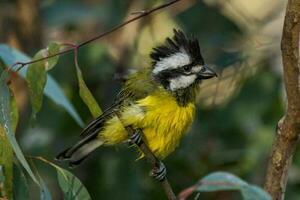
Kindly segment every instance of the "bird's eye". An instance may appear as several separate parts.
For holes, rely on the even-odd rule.
[[[183,68],[185,72],[189,72],[190,71],[192,66],[190,65],[185,65]]]

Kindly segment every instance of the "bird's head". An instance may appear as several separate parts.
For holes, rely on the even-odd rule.
[[[192,38],[192,39],[187,38],[183,32],[179,30],[174,30],[174,34],[173,39],[167,38],[164,44],[160,46],[154,48],[150,55],[152,59],[153,63],[152,76],[153,74],[154,79],[164,86],[165,88],[173,92],[190,88],[192,86],[198,85],[203,79],[209,79],[217,76],[215,72],[206,65],[205,64],[202,56],[200,51],[200,47],[197,39]]]

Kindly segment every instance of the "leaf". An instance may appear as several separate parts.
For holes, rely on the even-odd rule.
[[[102,111],[100,107],[85,83],[83,78],[82,73],[78,65],[76,65],[76,69],[78,81],[79,87],[79,94],[81,98],[87,106],[89,109],[94,118],[95,118],[101,115],[102,113]]]
[[[0,165],[3,165],[4,173],[6,180],[4,183],[5,191],[6,189],[7,196],[10,200],[12,198],[13,184],[13,150],[4,130],[4,126],[0,124]],[[12,94],[10,97],[10,105],[11,113],[9,114],[11,119],[13,132],[15,132],[18,120],[18,112],[15,99]]]
[[[18,144],[14,135],[14,133],[12,125],[14,122],[12,122],[12,111],[10,107],[11,105],[11,95],[9,89],[6,84],[6,82],[8,74],[4,72],[4,73],[1,74],[0,79],[0,126],[4,128],[6,136],[8,139],[18,159],[27,172],[36,184],[40,186],[40,185],[25,158]]]
[[[215,172],[208,175],[201,179],[195,190],[199,192],[210,192],[217,191],[232,190],[236,190],[240,191],[242,195],[244,200],[271,200],[271,197],[264,191],[258,187],[247,183],[236,176],[232,174],[224,172]]]
[[[63,107],[73,118],[79,125],[83,128],[84,124],[82,120],[77,112],[69,100],[67,99],[62,90],[55,80],[49,75],[47,75],[47,81],[46,85],[44,89],[44,94],[48,97],[54,102],[58,105]],[[6,45],[2,44],[0,44],[0,59],[4,62],[6,66],[12,66],[14,63],[19,62],[27,62],[31,60],[29,57],[17,50]],[[19,73],[22,77],[26,77],[27,69],[27,67],[23,67],[19,72]]]
[[[271,200],[271,198],[269,194],[267,193],[262,189],[261,188],[254,185],[247,185],[249,186],[241,189],[242,196],[243,196],[245,200]]]
[[[91,198],[87,190],[86,189],[82,184],[79,179],[74,176],[73,174],[68,171],[61,168],[57,168],[57,172],[58,180],[60,186],[64,194],[65,200],[75,200],[73,199],[81,200],[90,200]]]
[[[47,78],[47,82],[44,91],[45,95],[47,96],[54,102],[58,105],[62,107],[70,114],[80,127],[84,127],[84,124],[81,118],[78,113],[75,109],[71,102],[69,101],[58,84],[52,77],[48,75]]]
[[[43,200],[52,200],[51,194],[47,186],[44,181],[40,178],[41,189],[42,189],[40,193],[40,199]]]
[[[59,53],[60,47],[60,45],[58,43],[52,42],[48,45],[47,50],[47,56],[52,55]],[[59,57],[60,56],[57,56],[50,58],[46,60],[46,66],[45,64],[46,70],[50,70],[51,69],[57,64]]]
[[[28,68],[26,76],[26,80],[28,85],[30,98],[32,107],[32,117],[35,121],[36,115],[40,110],[42,105],[43,99],[44,88],[47,80],[47,75],[46,68],[47,64],[49,66],[46,61],[41,61],[29,65]],[[43,52],[45,51],[41,50],[33,57],[33,60],[39,59],[44,57]]]
[[[64,169],[45,159],[41,157],[35,157],[38,159],[52,166],[56,169],[57,172],[58,182],[62,191],[64,195],[64,199],[67,200],[91,200],[91,197],[87,190],[78,178],[76,177],[70,172]]]
[[[55,66],[57,62],[59,57],[55,56],[46,60],[38,61],[40,62],[33,63],[28,66],[28,69],[26,74],[26,78],[28,85],[30,97],[32,108],[32,118],[36,120],[36,115],[40,110],[42,105],[44,89],[46,84],[47,78],[47,70],[51,69]],[[50,55],[53,55],[59,52],[60,46],[59,44],[55,43],[50,43],[47,49],[43,49],[38,52],[33,58],[33,60],[37,60],[46,57]]]
[[[14,177],[13,181],[14,187],[13,191],[14,195],[14,199],[29,199],[29,192],[28,183],[25,175],[23,172],[22,167],[17,164],[15,165],[14,166]]]

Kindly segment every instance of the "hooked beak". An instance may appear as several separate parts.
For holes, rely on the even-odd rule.
[[[204,65],[200,72],[198,74],[198,79],[209,79],[211,78],[219,76],[210,68],[206,65]]]

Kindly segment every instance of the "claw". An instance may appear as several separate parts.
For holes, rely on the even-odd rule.
[[[163,181],[165,178],[167,174],[167,171],[165,166],[160,160],[159,162],[159,166],[152,169],[150,173],[150,176],[159,181]]]
[[[135,144],[138,146],[140,146],[142,142],[142,137],[141,130],[137,129],[138,130],[135,130],[134,134],[130,136],[128,141],[130,145]]]

